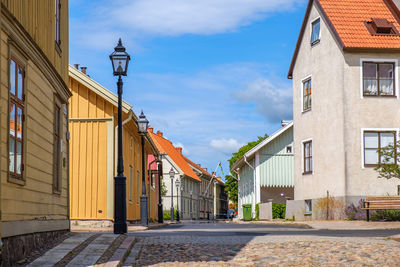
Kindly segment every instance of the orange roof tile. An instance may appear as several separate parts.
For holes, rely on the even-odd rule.
[[[368,30],[364,23],[371,20],[373,18],[382,18],[386,19],[394,25],[400,31],[399,16],[400,15],[396,7],[388,1],[392,0],[317,0],[342,41],[345,48],[391,48],[400,49],[400,36],[396,35],[372,35]]]
[[[165,138],[150,131],[149,130],[149,135],[155,144],[160,153],[166,153],[182,171],[185,175],[195,180],[200,181],[202,181],[201,180],[192,169],[184,158],[184,156],[177,151],[177,150],[170,141]]]
[[[308,25],[308,19],[313,3],[319,8],[323,17],[334,36],[338,42],[341,49],[350,51],[351,50],[396,50],[400,51],[400,36],[396,35],[372,35],[364,23],[370,21],[374,18],[381,18],[386,19],[393,24],[396,29],[400,32],[400,11],[391,0],[310,0],[307,8],[296,47],[287,78],[291,79],[293,70],[305,29]]]
[[[199,165],[195,163],[186,157],[182,155],[185,160],[186,160],[188,164],[193,166],[194,167],[198,169],[204,174],[208,176],[212,177],[212,175]]]

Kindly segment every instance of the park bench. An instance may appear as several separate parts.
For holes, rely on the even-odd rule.
[[[400,210],[400,196],[375,196],[371,197],[366,197],[366,198],[363,202],[363,207],[362,209],[366,210],[366,213],[367,221],[369,221],[369,211],[372,210]]]

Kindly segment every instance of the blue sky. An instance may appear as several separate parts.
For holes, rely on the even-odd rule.
[[[112,76],[111,64],[108,57],[120,36],[132,58],[127,76],[124,80],[124,99],[132,105],[137,115],[143,109],[152,126],[161,132],[176,145],[183,147],[184,155],[212,171],[221,160],[226,175],[229,171],[227,160],[240,146],[266,133],[271,134],[280,128],[280,120],[292,118],[291,81],[286,78],[287,73],[306,7],[306,0],[120,0],[96,0],[90,1],[70,0],[70,64],[77,63],[88,67],[88,74],[98,82],[115,93],[117,80]]]

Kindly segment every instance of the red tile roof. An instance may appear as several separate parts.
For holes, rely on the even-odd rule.
[[[181,170],[185,175],[197,181],[201,181],[201,180],[189,165],[182,154],[178,152],[178,151],[173,145],[170,141],[160,135],[155,134],[151,131],[148,131],[149,135],[155,144],[160,153],[166,153],[174,162]]]
[[[211,174],[204,169],[199,165],[195,163],[186,157],[182,155],[183,157],[189,165],[191,165],[199,170],[205,175],[210,176],[208,177],[212,177],[212,174]]]
[[[381,19],[385,19],[392,23],[397,30],[400,31],[400,11],[391,0],[310,0],[306,12],[288,75],[288,78],[292,78],[292,74],[294,66],[303,36],[305,30],[308,25],[308,19],[313,3],[320,9],[321,15],[336,39],[341,49],[349,51],[376,50],[384,51],[387,50],[393,50],[400,51],[400,36],[396,35],[374,35],[370,33],[365,24],[375,18]]]

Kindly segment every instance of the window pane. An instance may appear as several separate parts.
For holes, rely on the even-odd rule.
[[[312,35],[311,42],[314,42],[318,40],[319,39],[320,27],[320,20],[316,21],[312,24]]]
[[[394,95],[393,86],[393,80],[391,79],[380,79],[380,94],[383,95]]]
[[[377,80],[375,79],[364,79],[364,95],[376,95],[378,94],[377,87]],[[382,89],[382,84],[381,87]]]
[[[310,159],[309,158],[305,158],[305,170],[303,171],[308,172],[310,171],[309,165],[310,167],[310,162],[309,161]]]
[[[310,171],[313,171],[313,160],[314,159],[310,158],[310,164],[309,162],[310,166],[309,167]]]
[[[22,172],[22,144],[21,142],[17,142],[16,160],[16,172],[17,174],[21,174]]]
[[[365,149],[365,161],[364,159],[365,164],[378,164],[378,153],[376,149]]]
[[[393,79],[393,64],[379,64],[379,77],[382,78],[388,78]]]
[[[12,104],[11,102],[10,107],[10,135],[14,137],[15,137],[15,125],[16,127],[15,122],[15,104]]]
[[[394,134],[392,133],[380,133],[380,144],[381,148],[383,148],[389,145],[393,145],[394,143]]]
[[[11,172],[15,172],[15,141],[14,139],[10,137],[9,140],[9,171]]]
[[[17,130],[16,128],[17,132],[17,138],[22,139],[22,131],[23,127],[22,114],[22,109],[18,107],[17,108],[17,126],[16,124]]]
[[[377,64],[375,63],[364,63],[363,66],[363,76],[364,80],[365,78],[369,79],[374,78],[372,79],[377,79]]]
[[[15,74],[16,66],[15,62],[11,59],[10,64],[10,92],[15,95],[16,92],[15,87]]]
[[[18,96],[17,97],[22,100],[23,98],[23,71],[18,65],[18,88],[17,92]]]
[[[378,147],[378,133],[364,133],[364,138],[365,148],[372,148],[377,149]]]

